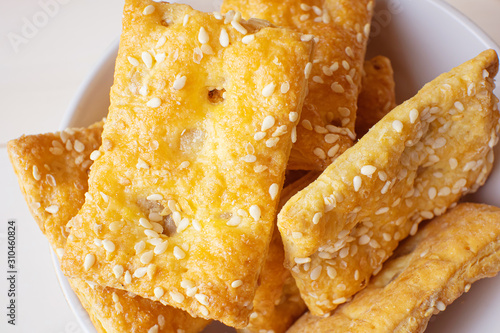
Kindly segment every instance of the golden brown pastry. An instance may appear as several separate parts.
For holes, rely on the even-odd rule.
[[[263,331],[278,333],[285,332],[293,323],[306,309],[306,305],[302,300],[298,289],[295,282],[288,269],[283,266],[284,258],[284,253],[283,244],[279,232],[275,226],[266,261],[259,278],[259,286],[256,291],[255,297],[253,303],[253,311],[250,317],[249,324],[245,328],[238,330],[238,332],[247,333],[259,333]],[[316,179],[319,173],[315,171],[310,172],[284,188],[280,198],[280,208],[295,194]]]
[[[361,92],[358,99],[358,110],[356,120],[356,133],[359,138],[363,137],[367,133],[369,129],[385,116],[389,112],[396,107],[394,74],[390,60],[383,56],[377,56],[364,63],[364,69],[365,75],[363,75]]]
[[[400,246],[391,259],[387,261],[379,274],[373,278],[365,289],[354,296],[353,300],[341,306],[332,313],[323,317],[315,317],[308,313],[293,325],[288,333],[309,332],[338,332],[363,333],[368,332],[389,333],[424,332],[432,315],[442,311],[462,294],[470,289],[472,283],[483,278],[495,276],[500,271],[500,208],[476,204],[462,204],[445,214],[429,223],[413,237],[409,238]]]
[[[92,152],[100,147],[103,124],[99,123],[88,128],[76,129],[67,129],[58,133],[25,136],[9,142],[8,151],[22,191],[34,218],[59,258],[62,256],[68,233],[67,222],[76,215],[83,204],[88,186],[88,172],[92,162],[89,158]],[[196,319],[181,310],[119,290],[93,285],[79,279],[69,279],[69,283],[89,315],[97,331],[102,333],[139,332],[175,332],[179,329],[187,333],[200,332],[209,322],[203,319]]]
[[[383,262],[390,256],[400,240],[416,233],[420,221],[442,215],[450,205],[458,201],[465,194],[476,191],[486,180],[493,163],[493,148],[498,140],[499,123],[498,100],[493,94],[495,76],[498,70],[498,58],[495,51],[488,50],[424,86],[416,96],[396,108],[375,125],[353,148],[348,150],[323,172],[317,180],[293,197],[282,209],[278,218],[278,226],[285,246],[286,266],[290,268],[305,301],[313,315],[322,315],[329,312],[366,286],[371,275],[379,271]]]
[[[323,170],[342,153],[353,144],[358,95],[360,90],[363,65],[373,9],[374,1],[368,0],[252,0],[223,0],[222,11],[232,14],[231,10],[239,12],[246,18],[253,17],[267,20],[279,26],[288,27],[305,34],[303,40],[314,39],[316,42],[312,66],[307,70],[309,79],[309,90],[305,101],[300,124],[297,128],[297,141],[294,145],[290,157],[288,168],[300,170]],[[278,64],[285,59],[276,58]]]
[[[111,96],[111,106],[102,137],[104,143],[95,154],[85,204],[73,220],[62,263],[64,274],[120,289],[185,310],[193,316],[219,320],[230,326],[245,327],[250,315],[258,277],[268,249],[296,121],[300,115],[306,87],[305,69],[310,60],[312,41],[304,42],[299,34],[285,29],[269,27],[269,23],[258,20],[244,21],[237,17],[228,20],[222,16],[198,12],[186,5],[159,3],[148,0],[126,0],[124,12],[124,21]],[[289,85],[287,92],[280,89],[283,84]],[[275,57],[282,60],[279,65],[274,62]]]

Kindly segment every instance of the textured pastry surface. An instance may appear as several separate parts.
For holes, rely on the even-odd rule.
[[[395,94],[395,86],[393,69],[390,60],[383,56],[377,56],[364,63],[364,74],[362,80],[362,88],[358,100],[358,110],[356,118],[356,133],[359,139],[367,133],[369,129],[385,116],[389,112],[396,107]]]
[[[405,241],[396,251],[391,259],[386,262],[381,272],[371,280],[366,289],[355,295],[352,301],[341,306],[331,314],[324,317],[316,317],[306,313],[289,331],[290,333],[307,332],[349,332],[353,333],[376,332],[424,332],[432,315],[442,311],[463,293],[469,290],[473,282],[483,278],[495,276],[500,271],[500,208],[476,204],[461,204],[446,214],[432,221],[424,227],[414,236]]]
[[[101,143],[102,122],[88,128],[68,129],[62,132],[28,136],[24,136],[10,142],[8,148],[10,157],[18,178],[21,189],[35,219],[57,255],[61,258],[68,233],[66,225],[71,218],[76,215],[83,204],[88,186],[88,172],[92,162],[89,157],[94,150],[98,149]],[[147,332],[150,328],[157,332],[175,332],[179,329],[193,333],[201,331],[209,322],[203,319],[195,319],[181,310],[119,290],[97,286],[92,286],[80,279],[69,279],[70,284],[88,313],[98,332]]]
[[[253,309],[248,326],[237,331],[244,333],[256,333],[273,331],[275,333],[282,333],[286,331],[301,314],[306,310],[306,306],[301,297],[295,282],[288,269],[284,268],[284,253],[283,244],[278,230],[275,226],[266,261],[259,278],[259,286],[257,289],[253,303]],[[319,176],[319,172],[311,171],[309,173],[285,187],[281,194],[279,206],[280,208],[295,194],[307,186]]]
[[[390,256],[400,240],[417,231],[419,222],[441,214],[464,194],[476,191],[486,180],[493,163],[493,148],[498,141],[499,120],[498,99],[493,95],[494,77],[498,70],[498,58],[494,50],[489,50],[425,85],[417,95],[393,110],[379,122],[352,148],[347,151],[328,167],[318,179],[288,202],[278,215],[278,225],[285,247],[286,265],[290,268],[309,310],[315,315],[322,315],[332,310],[365,286],[372,274],[380,270],[383,262]]]
[[[374,1],[368,0],[305,0],[301,1],[291,0],[224,0],[222,10],[227,12],[234,10],[242,13],[243,17],[254,17],[267,20],[279,26],[287,27],[306,34],[305,38],[315,38],[316,42],[313,58],[313,63],[309,77],[309,90],[305,101],[300,124],[297,128],[297,141],[294,145],[290,157],[289,168],[300,170],[322,170],[353,144],[358,95],[360,89],[366,46],[369,34]],[[278,57],[277,62],[284,61]]]
[[[269,246],[294,128],[301,111],[306,87],[304,68],[311,61],[312,41],[302,42],[300,34],[289,30],[269,27],[269,23],[258,20],[243,21],[236,16],[230,19],[196,11],[189,6],[141,0],[128,0],[125,4],[123,29],[111,95],[111,106],[103,134],[103,143],[90,172],[88,196],[81,211],[71,222],[72,226],[62,263],[63,271],[70,276],[121,289],[183,309],[193,316],[219,320],[231,326],[242,327],[247,324],[259,275]],[[290,88],[285,92],[281,92],[280,85],[287,83]],[[106,248],[98,245],[100,241],[113,245]],[[275,57],[282,60],[278,66],[274,61]],[[241,39],[250,34],[253,38]]]

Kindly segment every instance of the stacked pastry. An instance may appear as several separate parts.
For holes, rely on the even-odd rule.
[[[290,331],[423,331],[431,314],[442,310],[479,278],[495,275],[500,269],[498,250],[500,219],[499,209],[477,205],[462,205],[418,231],[419,223],[444,214],[466,194],[478,190],[490,173],[500,125],[493,80],[499,68],[496,52],[490,50],[430,82],[415,97],[395,108],[391,62],[382,56],[363,63],[374,1],[335,0],[325,1],[225,1],[221,13],[201,13],[187,6],[146,0],[126,0],[123,27],[108,118],[88,128],[18,138],[9,143],[10,157],[32,214],[53,247],[70,282],[99,332],[199,332],[213,319],[244,332],[284,332],[308,309]],[[413,236],[393,254],[401,240]],[[363,138],[355,143],[356,132]]]

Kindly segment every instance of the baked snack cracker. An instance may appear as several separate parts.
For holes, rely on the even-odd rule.
[[[473,282],[483,278],[495,276],[500,271],[500,208],[476,204],[461,204],[446,214],[432,221],[415,235],[404,242],[391,259],[387,261],[379,275],[373,278],[365,289],[354,296],[353,300],[343,305],[326,317],[316,317],[309,314],[304,315],[288,332],[292,333],[305,332],[349,332],[353,333],[378,332],[424,332],[431,316],[443,310],[463,293],[469,290]]]
[[[310,60],[312,42],[301,41],[301,35],[285,29],[269,27],[269,23],[258,20],[245,21],[234,19],[227,23],[222,16],[198,12],[185,5],[158,3],[147,0],[126,0],[123,29],[116,66],[109,113],[102,137],[104,143],[95,155],[89,180],[89,190],[84,206],[71,222],[72,226],[62,263],[65,274],[134,293],[185,310],[193,316],[219,320],[230,326],[245,327],[250,314],[258,277],[268,249],[296,121],[290,114],[300,116],[306,85],[304,69]],[[279,87],[288,82],[290,89],[283,93]],[[276,58],[283,59],[279,66],[272,61]],[[252,33],[254,40],[243,39]]]
[[[256,333],[273,331],[275,333],[281,333],[286,331],[300,315],[302,315],[306,309],[306,305],[302,300],[298,289],[293,278],[288,270],[283,266],[284,258],[284,253],[283,244],[277,227],[275,226],[266,261],[259,278],[259,286],[256,291],[255,297],[253,303],[253,311],[250,317],[249,324],[245,328],[238,330],[238,332],[247,333]],[[315,171],[310,171],[309,173],[285,187],[282,192],[279,206],[280,208],[295,194],[304,188],[318,177],[319,173]]]
[[[440,215],[463,195],[475,191],[485,182],[493,163],[493,148],[498,141],[499,119],[497,99],[493,94],[494,78],[498,70],[498,58],[495,51],[488,50],[424,86],[416,96],[396,108],[375,125],[356,145],[341,156],[313,183],[290,200],[281,211],[278,218],[278,226],[285,246],[286,266],[290,268],[305,301],[312,314],[321,315],[331,311],[365,286],[372,275],[379,271],[383,262],[390,256],[400,240],[417,231],[419,222]]]
[[[364,63],[364,73],[362,81],[362,88],[358,100],[358,110],[356,118],[356,133],[359,138],[363,137],[367,133],[369,129],[385,116],[389,112],[396,107],[394,74],[390,60],[383,56],[377,56]]]
[[[101,145],[102,122],[88,128],[76,129],[67,129],[58,133],[25,136],[9,142],[8,151],[22,191],[34,218],[59,258],[62,256],[68,233],[67,222],[76,215],[83,204],[88,186],[88,172],[92,162],[89,158],[90,154]],[[69,279],[69,283],[89,315],[97,331],[102,333],[121,332],[177,332],[181,330],[194,333],[200,331],[208,324],[207,320],[192,317],[181,310],[119,290],[93,285],[79,279]]]
[[[302,170],[323,170],[342,153],[353,144],[358,95],[360,90],[366,46],[369,35],[374,2],[370,0],[329,0],[325,1],[313,0],[224,0],[222,10],[232,14],[231,9],[241,13],[243,17],[254,17],[268,20],[276,25],[291,28],[305,34],[304,39],[316,39],[316,44],[309,76],[309,88],[300,121],[301,125],[297,127],[297,141],[294,145],[290,157],[288,168]],[[277,63],[285,60],[276,58]]]

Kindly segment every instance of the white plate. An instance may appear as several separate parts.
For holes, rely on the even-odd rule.
[[[378,0],[372,26],[372,38],[369,45],[367,58],[380,54],[390,57],[394,66],[398,101],[401,102],[412,96],[427,82],[489,48],[499,51],[499,47],[471,21],[453,8],[439,0]],[[480,281],[473,285],[471,292],[461,297],[443,313],[432,318],[426,332],[446,332],[463,333],[476,332],[489,333],[498,332],[498,312],[500,308],[500,275],[499,277]],[[84,83],[67,112],[61,128],[87,126],[107,115],[109,103],[109,89],[113,81],[114,61],[118,47],[116,43]],[[69,304],[86,333],[96,333],[88,317],[58,266],[57,259],[53,256],[58,277]],[[500,206],[500,165],[497,163],[488,182],[478,193],[471,197],[472,200]],[[193,0],[181,1],[201,10],[212,11],[218,9],[221,0]],[[205,332],[235,332],[216,324],[209,327]],[[500,96],[500,89],[496,89],[496,94]],[[498,146],[496,152],[498,157],[500,150]]]

